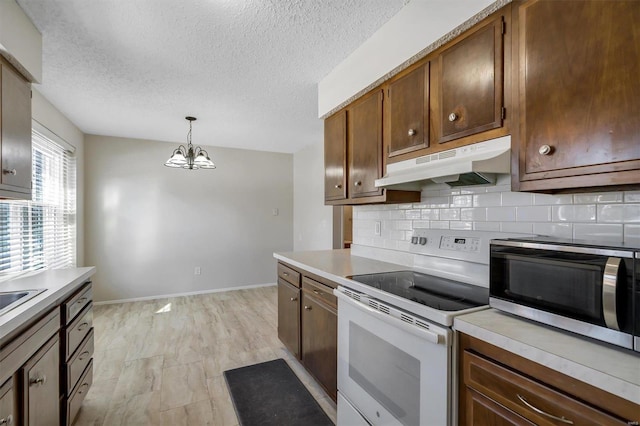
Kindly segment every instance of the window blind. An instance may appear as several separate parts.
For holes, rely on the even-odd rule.
[[[75,248],[76,234],[76,165],[74,155],[39,131],[32,130],[32,179],[33,185],[31,201],[16,200],[8,201],[0,201],[0,277],[11,276],[17,273],[42,269],[61,268],[75,266],[76,258]]]

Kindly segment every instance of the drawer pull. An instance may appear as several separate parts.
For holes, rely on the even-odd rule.
[[[539,414],[558,421],[568,424],[574,424],[574,422],[564,417],[558,417],[554,415],[545,412],[530,404],[524,397],[519,394],[517,394],[518,399],[529,408],[535,412]]]
[[[289,273],[287,272],[283,272],[283,276],[287,277],[288,275],[289,277]]]
[[[80,324],[77,329],[78,331],[82,331],[84,329],[88,326],[89,326],[89,323],[88,322],[84,322]]]
[[[312,310],[312,307],[310,306],[304,306],[304,309],[307,310]]]
[[[46,380],[46,375],[41,376],[43,377],[32,378],[30,379],[29,384],[32,385],[43,385],[46,383],[47,379]]]
[[[13,424],[13,417],[14,416],[10,415],[5,418],[0,419],[0,425],[5,425],[9,426]]]
[[[87,298],[85,297],[80,298],[77,302],[76,300],[76,304],[81,304],[87,301]]]
[[[87,358],[90,354],[88,351],[84,351],[86,352],[81,353],[78,358],[82,361],[83,360]]]
[[[313,290],[313,293],[320,296],[323,294],[321,292],[317,290]]]
[[[6,174],[15,176],[17,173],[17,172],[15,168],[13,169],[3,169],[3,174]]]

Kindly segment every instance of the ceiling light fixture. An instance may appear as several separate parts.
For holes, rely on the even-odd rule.
[[[216,167],[209,157],[208,152],[198,146],[195,149],[191,141],[192,131],[192,122],[197,119],[194,117],[188,116],[184,118],[189,121],[189,131],[187,135],[187,140],[188,144],[186,148],[181,144],[164,164],[165,166],[175,168],[181,168],[193,170],[201,169],[215,169]]]

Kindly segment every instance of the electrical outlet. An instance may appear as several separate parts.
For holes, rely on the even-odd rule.
[[[380,236],[381,234],[381,223],[380,221],[376,221],[375,224],[375,228],[374,233],[376,236]]]
[[[199,267],[195,267],[194,274],[195,275],[201,275],[201,268]]]
[[[274,216],[278,216],[279,214],[279,210],[278,208],[274,208],[273,210],[272,208],[272,215]]]

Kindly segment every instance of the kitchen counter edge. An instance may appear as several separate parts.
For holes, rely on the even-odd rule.
[[[46,270],[0,283],[0,288],[3,292],[36,289],[45,289],[47,290],[13,309],[0,316],[0,348],[10,342],[17,332],[53,307],[60,304],[96,272],[96,267],[87,267]]]
[[[336,249],[334,250],[326,250],[274,253],[273,255],[276,259],[292,266],[300,268],[310,273],[340,284],[348,286],[354,282],[346,277],[356,275],[400,271],[412,269],[412,268],[405,266],[352,255],[350,249]]]
[[[464,333],[510,352],[613,394],[636,404],[640,404],[640,356],[636,354],[560,330],[517,317],[494,309],[490,309],[455,317],[453,330]]]

